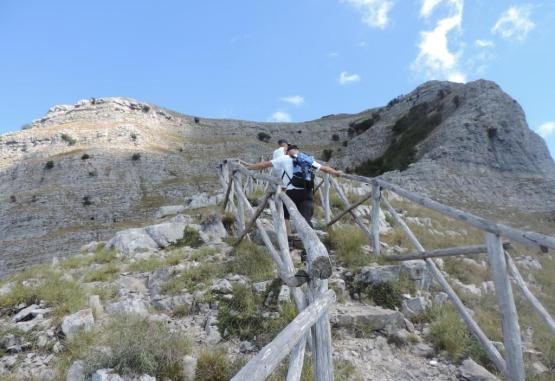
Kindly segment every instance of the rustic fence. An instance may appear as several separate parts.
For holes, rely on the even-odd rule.
[[[369,178],[348,174],[342,175],[345,180],[371,185],[371,191],[361,197],[359,201],[351,204],[340,183],[326,174],[322,174],[320,183],[314,188],[320,195],[326,226],[331,226],[349,214],[371,243],[374,254],[380,255],[379,213],[382,205],[390,214],[414,248],[414,253],[386,257],[390,261],[402,261],[420,259],[426,262],[429,275],[433,277],[445,291],[460,316],[492,362],[511,381],[525,381],[525,372],[519,323],[511,283],[511,277],[533,309],[555,335],[555,322],[536,297],[530,291],[506,249],[508,244],[502,241],[502,237],[530,247],[538,247],[544,252],[555,247],[555,238],[533,232],[523,231],[490,221],[472,214],[440,203],[378,178]],[[328,310],[335,300],[334,291],[328,290],[327,279],[332,275],[332,265],[326,249],[315,232],[302,217],[292,201],[281,189],[281,180],[264,173],[256,173],[244,168],[245,162],[238,159],[228,159],[221,165],[220,180],[225,191],[224,210],[234,213],[240,232],[236,241],[236,245],[255,227],[275,262],[282,281],[291,287],[293,299],[300,314],[271,342],[267,345],[240,370],[232,380],[265,380],[289,354],[287,381],[299,380],[303,365],[306,343],[312,351],[315,380],[321,381],[333,381],[333,367],[330,328]],[[505,351],[504,358],[479,326],[436,265],[433,258],[475,254],[487,253],[497,302],[500,310]],[[421,206],[472,226],[484,232],[485,245],[444,248],[430,251],[425,249],[407,224],[383,194],[384,189]],[[307,271],[296,272],[291,257],[283,212],[284,204],[290,214],[290,220],[307,253]],[[258,218],[268,205],[271,212],[274,230],[277,237],[277,249]],[[354,210],[370,199],[372,203],[370,228]],[[330,192],[333,188],[345,208],[333,218],[330,206]],[[247,197],[255,188],[262,189],[266,192],[256,211],[251,205]]]

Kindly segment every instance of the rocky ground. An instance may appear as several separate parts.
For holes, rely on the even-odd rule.
[[[256,244],[246,243],[234,251],[229,244],[229,234],[234,232],[233,220],[213,214],[210,204],[220,197],[203,196],[185,205],[164,206],[157,211],[151,225],[119,231],[106,242],[91,242],[82,247],[81,253],[16,275],[0,286],[0,380],[113,380],[226,380],[295,316],[287,287],[279,283],[268,255]],[[366,245],[349,248],[369,261],[362,266],[353,266],[331,231],[327,241],[336,265],[329,283],[339,299],[330,315],[337,380],[493,380],[497,378],[467,356],[467,352],[454,349],[460,356],[455,360],[447,339],[438,340],[438,323],[426,317],[449,306],[446,295],[433,285],[429,286],[425,264],[419,261],[408,261],[401,264],[386,264],[378,257],[373,264],[371,249]],[[450,263],[437,260],[438,264],[476,312],[481,313],[472,301],[491,297],[491,282],[467,274],[488,272],[486,263],[480,260],[462,259],[468,272],[452,272]],[[472,232],[446,224],[441,226],[402,204],[396,205],[414,229],[426,228],[437,243],[453,238],[464,239]],[[545,365],[545,357],[532,343],[535,332],[530,327],[525,345],[531,374],[544,377],[554,370]],[[381,232],[384,239],[382,246],[387,255],[407,251],[387,215],[382,213]],[[525,269],[541,270],[542,264],[533,256],[520,256],[516,262]],[[183,334],[186,345],[161,343],[156,338],[176,338]],[[169,378],[166,370],[149,364],[152,359],[163,364],[170,361],[174,371]],[[302,267],[299,250],[292,250],[296,268]],[[347,187],[348,194],[353,197],[367,190]],[[460,346],[468,345],[467,333],[460,331]],[[360,217],[368,218],[369,208],[360,207]],[[350,224],[338,228],[341,234],[349,233]],[[273,379],[284,379],[280,369]],[[393,288],[380,289],[385,283]],[[531,273],[528,281],[535,283]],[[358,238],[346,237],[352,242]]]

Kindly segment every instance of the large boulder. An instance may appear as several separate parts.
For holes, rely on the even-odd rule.
[[[74,335],[80,331],[89,331],[93,328],[94,324],[94,319],[92,310],[89,308],[77,312],[71,315],[64,317],[61,327],[62,331],[66,337],[70,337]]]
[[[332,325],[338,328],[344,328],[350,330],[377,331],[383,330],[389,333],[394,332],[405,327],[403,315],[398,311],[386,309],[377,306],[363,305],[338,305],[335,311],[331,313],[330,321]]]
[[[78,360],[78,361],[73,362],[69,369],[66,377],[66,381],[84,381],[86,380],[85,369],[85,365],[83,361],[82,360]]]
[[[130,298],[132,299],[125,299],[121,301],[108,304],[106,309],[108,313],[113,315],[124,314],[132,314],[144,316],[148,316],[149,312],[145,303],[145,302],[140,299]]]
[[[223,201],[224,195],[222,194],[210,195],[206,193],[200,193],[194,195],[186,200],[186,209],[193,209],[200,208],[213,205],[217,205]]]
[[[162,218],[164,217],[173,215],[178,214],[185,210],[185,206],[183,205],[172,205],[168,206],[161,206],[155,214],[155,218]]]
[[[201,226],[200,233],[201,237],[205,242],[210,243],[221,243],[223,239],[227,237],[227,232],[222,222],[221,216],[213,214],[209,216],[202,221]]]
[[[182,222],[167,222],[165,223],[148,226],[145,229],[146,233],[155,241],[158,246],[164,248],[174,243],[180,239],[184,237],[184,231],[186,224]]]
[[[134,228],[117,232],[113,238],[107,242],[106,249],[114,248],[118,253],[131,254],[139,252],[156,251],[160,248],[157,243],[147,232],[144,228]]]
[[[499,379],[493,375],[484,368],[478,364],[470,358],[464,360],[462,364],[459,368],[459,373],[462,379],[470,381],[499,381]]]

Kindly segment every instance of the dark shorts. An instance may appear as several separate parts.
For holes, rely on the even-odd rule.
[[[312,221],[311,223],[314,208],[313,203],[313,193],[311,189],[294,189],[285,191],[287,195],[294,202],[298,210],[312,228]],[[284,205],[284,216],[287,220],[290,218],[289,213],[286,207]]]

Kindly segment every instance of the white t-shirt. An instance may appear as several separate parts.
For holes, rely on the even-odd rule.
[[[278,147],[277,149],[273,151],[272,160],[286,155],[284,147]],[[272,176],[281,178],[283,174],[283,170],[277,169],[278,168],[274,168],[270,171]]]
[[[273,168],[281,171],[287,173],[283,177],[283,186],[289,189],[303,189],[301,188],[297,188],[289,184],[290,180],[293,176],[293,158],[288,155],[284,155],[279,157],[276,159],[271,160]],[[312,167],[319,171],[321,165],[314,160]]]

